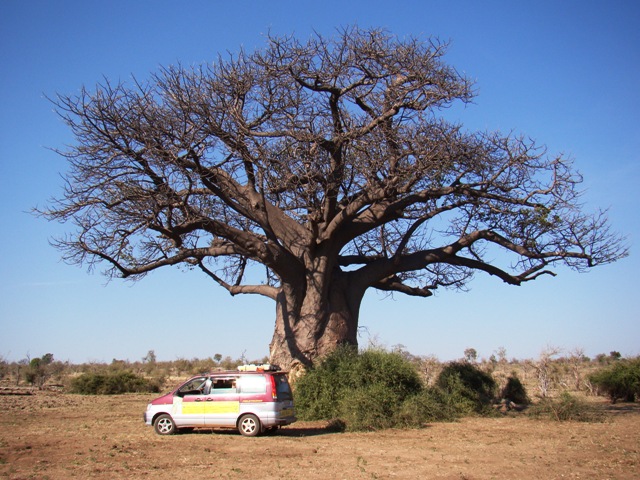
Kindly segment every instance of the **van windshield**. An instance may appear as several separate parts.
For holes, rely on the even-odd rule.
[[[183,397],[186,395],[202,395],[204,386],[207,379],[206,377],[197,377],[192,379],[180,387],[176,393],[177,396]]]

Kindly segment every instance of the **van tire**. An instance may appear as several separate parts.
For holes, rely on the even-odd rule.
[[[175,423],[170,415],[166,414],[162,414],[157,417],[154,422],[154,428],[157,434],[162,435],[171,435],[176,433],[177,429]]]
[[[238,429],[240,433],[244,436],[254,437],[259,435],[261,431],[262,427],[260,421],[256,415],[250,414],[246,414],[241,417],[238,421]]]

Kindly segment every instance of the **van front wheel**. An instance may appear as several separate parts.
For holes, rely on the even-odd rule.
[[[248,414],[241,417],[238,422],[238,430],[242,435],[251,437],[259,435],[261,430],[261,426],[259,418],[252,414]]]
[[[155,419],[154,425],[155,431],[160,435],[170,435],[176,433],[177,428],[173,420],[170,416],[166,414],[162,414]]]

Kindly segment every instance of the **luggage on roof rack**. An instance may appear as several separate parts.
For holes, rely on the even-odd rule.
[[[257,365],[253,364],[250,364],[238,366],[238,371],[244,372],[261,371],[277,371],[281,369],[276,365],[266,364]]]

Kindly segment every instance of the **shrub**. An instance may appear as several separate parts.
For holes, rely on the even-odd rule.
[[[408,397],[399,407],[395,414],[395,422],[396,426],[409,427],[420,427],[427,423],[436,422],[453,421],[472,412],[472,405],[465,399],[456,398],[452,395],[439,388],[425,388],[419,393]]]
[[[508,378],[505,386],[502,390],[500,396],[503,399],[505,399],[519,405],[527,405],[531,402],[524,386],[518,378],[514,373]]]
[[[309,370],[294,384],[297,414],[304,420],[319,420],[339,418],[339,409],[338,404],[342,397],[348,393],[347,388],[352,386],[350,382],[355,375],[353,371],[357,356],[357,349],[348,347],[340,347],[330,354],[317,366]]]
[[[319,365],[311,369],[295,383],[297,410],[308,420],[335,418],[340,417],[342,400],[351,398],[355,391],[377,386],[380,391],[388,390],[395,403],[400,402],[409,395],[420,391],[422,387],[420,377],[413,365],[398,354],[376,349],[371,349],[360,353],[353,347],[345,346],[337,349],[323,360]]]
[[[418,373],[414,366],[400,354],[377,349],[370,349],[360,353],[354,347],[340,347],[297,381],[295,387],[297,412],[302,419],[311,420],[321,420],[340,419],[345,422],[349,430],[367,430],[394,427],[399,419],[397,413],[405,400],[421,392],[423,387]]]
[[[487,406],[496,387],[492,377],[469,364],[452,364],[440,375],[437,386],[430,388],[424,386],[414,365],[406,357],[397,352],[388,352],[378,349],[370,349],[360,353],[353,347],[343,347],[336,350],[297,381],[295,385],[296,407],[300,418],[306,420],[329,420],[349,430],[372,430],[397,427],[420,427],[429,422],[451,421],[466,415],[491,412]]]
[[[52,353],[48,353],[39,358],[31,359],[25,372],[25,380],[32,385],[42,388],[47,381],[52,375],[54,371],[53,363],[54,357]]]
[[[358,431],[366,430],[368,431],[389,428],[396,426],[395,411],[404,401],[383,383],[373,383],[368,385],[362,385],[349,394],[342,397],[338,406],[341,418],[346,424],[348,429]]]
[[[71,393],[75,393],[89,395],[106,394],[141,393],[146,392],[155,393],[159,392],[161,381],[159,380],[154,381],[148,380],[129,371],[114,371],[116,372],[98,373],[85,373],[75,378],[71,382],[70,389]]]
[[[608,395],[614,404],[619,398],[632,402],[640,395],[640,357],[629,360],[619,360],[610,366],[592,374],[589,377],[590,382]]]
[[[604,415],[593,406],[575,397],[567,392],[563,392],[558,399],[548,398],[543,398],[540,402],[529,409],[528,413],[531,417],[541,419],[548,419],[558,421],[579,421],[586,422],[603,421]]]
[[[478,413],[485,413],[495,397],[496,383],[491,375],[481,370],[476,366],[467,362],[452,362],[444,367],[437,379],[436,386],[441,389],[451,397],[449,401],[454,403],[456,409],[463,411],[470,409]]]
[[[482,404],[477,401],[475,392],[467,385],[463,381],[459,374],[452,374],[448,375],[439,376],[436,386],[436,391],[440,393],[439,398],[444,407],[456,417],[462,417],[485,411]]]

